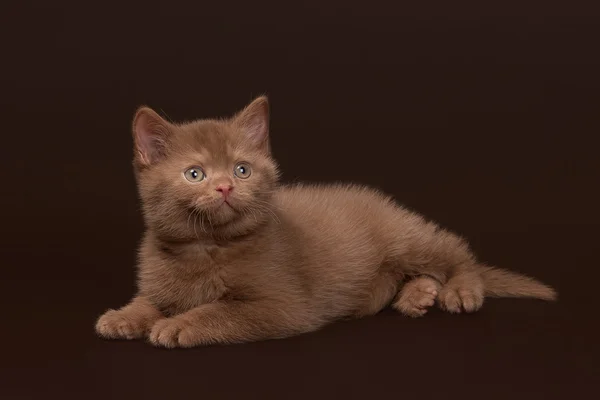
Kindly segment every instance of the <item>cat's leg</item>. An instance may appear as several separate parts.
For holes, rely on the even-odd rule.
[[[393,257],[397,260],[401,272],[411,276],[427,275],[438,281],[442,286],[438,291],[437,301],[442,309],[450,312],[457,313],[462,311],[473,312],[482,307],[484,297],[483,282],[480,275],[477,261],[468,244],[463,238],[433,223],[425,221],[422,217],[412,214],[400,213],[401,219],[397,224],[398,230],[395,234],[395,238],[403,238],[395,241],[392,250]]]
[[[438,303],[442,309],[452,313],[460,313],[461,311],[472,312],[479,310],[483,304],[485,295],[484,290],[484,283],[480,274],[475,266],[459,266],[454,272],[446,283],[439,292]]]
[[[427,311],[427,309],[435,304],[435,300],[442,286],[437,280],[427,276],[418,276],[404,284],[392,305],[393,308],[405,315],[412,317],[419,317],[424,315]]]
[[[95,327],[97,334],[105,338],[114,339],[134,339],[144,337],[157,320],[163,318],[161,312],[145,297],[137,296],[129,304],[117,310],[108,310],[98,319]]]
[[[282,304],[263,301],[246,302],[234,301],[228,301],[205,304],[173,317],[160,320],[152,327],[149,337],[150,342],[155,345],[168,348],[181,347],[190,347],[220,343],[238,343],[285,337],[304,332],[315,330],[320,326],[308,313],[293,309]]]

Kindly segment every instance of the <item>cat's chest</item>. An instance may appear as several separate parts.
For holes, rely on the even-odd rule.
[[[214,302],[227,294],[228,266],[226,254],[217,246],[204,246],[188,250],[184,253],[169,259],[165,268],[157,269],[146,278],[146,286],[150,289],[149,294],[157,305],[168,314],[177,314],[206,303]]]

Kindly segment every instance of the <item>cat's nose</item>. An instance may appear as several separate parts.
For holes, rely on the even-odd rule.
[[[229,195],[233,190],[233,186],[232,186],[228,184],[221,184],[216,187],[216,190],[222,194],[224,198],[227,198]]]

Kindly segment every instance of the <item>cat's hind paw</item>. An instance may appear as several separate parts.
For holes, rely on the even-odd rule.
[[[474,312],[478,310],[482,307],[484,300],[484,295],[483,290],[479,290],[479,288],[457,288],[450,285],[442,289],[438,298],[440,308],[451,313],[461,313],[463,310],[468,313]]]
[[[404,315],[412,317],[419,317],[425,315],[429,307],[433,306],[441,286],[436,280],[428,277],[417,277],[406,283],[400,291],[397,298],[391,306]]]

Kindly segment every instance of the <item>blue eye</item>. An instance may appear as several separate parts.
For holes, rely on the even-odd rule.
[[[205,179],[205,175],[202,169],[198,167],[192,167],[188,169],[184,172],[185,179],[186,178],[189,182],[196,183],[201,181]]]
[[[237,164],[234,170],[234,174],[239,178],[243,179],[247,179],[251,174],[251,169],[249,165],[245,163],[240,163],[238,164]]]

